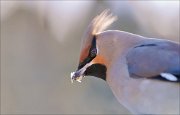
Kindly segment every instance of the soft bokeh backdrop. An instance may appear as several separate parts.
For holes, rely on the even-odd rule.
[[[126,31],[145,36],[172,40],[178,42],[179,42],[179,1],[115,1],[104,1],[1,1],[1,19],[0,17],[1,25],[1,83],[1,113],[4,114],[88,114],[130,114],[122,105],[118,103],[107,84],[103,80],[88,76],[84,79],[82,83],[76,83],[71,84],[70,79],[70,73],[76,69],[78,62],[81,41],[81,37],[88,24],[94,17],[105,9],[110,9],[113,13],[119,17],[119,20],[112,25],[109,29],[116,29]]]

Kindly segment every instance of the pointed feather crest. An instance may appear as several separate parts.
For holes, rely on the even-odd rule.
[[[85,33],[84,34],[82,42],[81,50],[80,59],[79,61],[81,62],[88,56],[88,52],[91,46],[92,41],[96,34],[98,34],[98,33],[103,31],[109,26],[116,20],[117,20],[117,17],[112,14],[112,12],[111,14],[109,8],[108,10],[104,10],[101,14],[95,17],[89,25]]]
[[[99,15],[94,18],[92,22],[92,35],[94,35],[98,33],[103,31],[115,21],[117,20],[117,16],[114,16],[111,12],[110,14],[110,10],[108,9],[106,10],[105,10]]]

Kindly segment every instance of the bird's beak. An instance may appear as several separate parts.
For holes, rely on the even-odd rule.
[[[77,72],[71,72],[71,82],[73,83],[74,80],[80,82],[81,82],[81,81],[84,76],[84,72],[80,69],[80,70],[75,71]]]
[[[82,81],[82,78],[86,75],[84,74],[87,68],[93,64],[90,63],[88,64],[87,64],[82,68],[78,70],[75,72],[71,72],[71,82],[73,83],[74,80],[80,82]]]

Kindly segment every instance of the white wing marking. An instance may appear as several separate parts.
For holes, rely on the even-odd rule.
[[[179,79],[175,78],[177,77],[169,73],[161,73],[160,75],[164,78],[171,81],[177,81]]]

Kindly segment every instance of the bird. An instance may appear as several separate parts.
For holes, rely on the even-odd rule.
[[[104,30],[109,26],[115,21],[117,20],[117,16],[113,15],[110,10],[105,10],[95,17],[90,23],[87,28],[82,37],[82,43],[80,53],[79,64],[76,71],[71,73],[71,80],[80,81],[86,76],[93,76],[101,79],[105,81],[108,85],[117,99],[117,101],[130,111],[133,114],[180,114],[180,72],[180,44],[169,40],[160,39],[156,38],[150,38],[123,31],[117,30]]]

